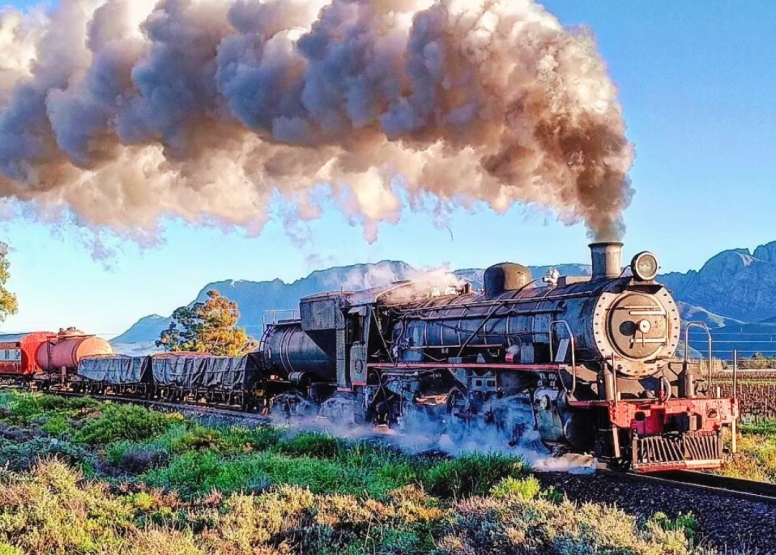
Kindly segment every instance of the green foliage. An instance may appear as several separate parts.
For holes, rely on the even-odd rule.
[[[438,464],[429,471],[425,479],[425,484],[429,492],[440,497],[458,499],[472,495],[484,495],[501,480],[508,477],[518,478],[524,476],[527,471],[522,461],[517,458],[496,454],[485,455],[476,453],[470,453]]]
[[[133,507],[142,511],[149,511],[155,504],[154,498],[147,492],[142,491],[137,493],[129,495],[123,499],[123,502]]]
[[[743,422],[739,424],[739,431],[743,434],[753,434],[770,436],[771,435],[776,436],[776,419],[759,419],[759,420],[747,423]]]
[[[102,408],[102,414],[96,418],[89,419],[75,435],[76,441],[92,445],[105,445],[118,440],[126,440],[141,441],[162,434],[174,424],[180,417],[155,412],[139,407],[131,405],[119,405],[106,403]]]
[[[6,467],[11,470],[27,470],[35,466],[40,459],[54,457],[91,474],[96,465],[96,458],[86,450],[81,447],[68,442],[50,438],[38,437],[25,441],[14,441],[0,438],[0,467]]]
[[[331,436],[312,432],[302,432],[285,441],[280,444],[281,451],[290,455],[315,457],[320,458],[334,458],[340,453],[342,442],[336,438]]]
[[[243,328],[238,328],[237,323],[240,316],[237,304],[220,295],[217,291],[211,290],[207,292],[208,299],[205,303],[197,302],[189,306],[180,307],[174,311],[170,325],[167,329],[162,331],[155,345],[171,352],[191,352],[208,353],[219,356],[239,356],[257,349],[257,343],[250,338]]]
[[[692,540],[696,535],[698,524],[696,519],[692,512],[685,514],[680,512],[675,519],[672,519],[662,512],[658,512],[653,515],[651,520],[660,526],[663,530],[670,531],[677,531],[682,533],[688,540]]]
[[[10,315],[18,313],[18,302],[16,296],[7,289],[5,285],[10,277],[10,263],[7,257],[8,253],[8,245],[0,240],[0,322],[2,322]]]
[[[543,553],[550,555],[592,553],[648,555],[691,555],[683,533],[660,525],[653,520],[644,523],[616,509],[595,505],[551,504],[541,498],[523,499],[510,494],[502,499],[474,497],[452,504],[441,504],[420,489],[412,486],[396,490],[382,502],[334,493],[316,494],[301,486],[276,485],[256,495],[210,493],[182,504],[176,496],[145,488],[126,494],[97,481],[86,480],[61,463],[47,460],[25,475],[6,473],[0,485],[0,555],[26,553],[72,553],[186,555],[261,553],[267,555],[369,554],[378,555],[487,553],[497,555],[520,553]]]
[[[61,397],[50,395],[44,395],[29,393],[16,393],[5,398],[3,404],[8,407],[8,414],[4,419],[9,422],[18,425],[29,425],[43,416],[47,412],[66,409],[68,406],[68,399]]]
[[[776,419],[763,419],[748,423],[741,423],[739,427],[739,436],[737,444],[738,452],[730,457],[720,472],[724,475],[740,478],[776,483]]]
[[[8,543],[0,541],[0,555],[25,555],[24,551]]]
[[[517,553],[575,554],[590,553],[653,555],[690,555],[687,542],[697,528],[691,514],[671,519],[662,514],[644,522],[610,507],[570,503],[556,490],[541,491],[520,460],[499,455],[466,455],[455,460],[410,455],[380,443],[338,440],[321,434],[303,433],[290,437],[273,427],[210,426],[133,407],[103,403],[77,409],[72,401],[27,395],[15,409],[19,421],[31,421],[29,429],[4,426],[0,449],[11,469],[0,472],[0,555],[24,553],[181,554],[352,555],[367,553],[375,555],[489,553],[497,555]],[[18,397],[0,394],[1,406],[12,407]],[[63,422],[69,426],[58,439],[44,433],[62,428]],[[130,482],[121,484],[122,472],[132,474]],[[70,467],[89,470],[90,480]],[[99,479],[108,475],[111,486]]]
[[[151,444],[140,444],[130,441],[123,440],[110,444],[106,450],[106,457],[112,465],[122,470],[135,474],[140,474],[150,470],[156,468],[166,465],[170,460],[169,451],[160,446]]]
[[[64,436],[68,434],[72,431],[72,428],[68,422],[67,417],[62,414],[52,414],[41,427],[42,431],[54,436]]]
[[[502,499],[508,496],[516,496],[522,499],[534,499],[540,493],[541,487],[538,481],[535,477],[531,476],[519,479],[510,476],[503,479],[489,490],[491,495],[498,499]]]
[[[541,493],[541,497],[545,499],[549,502],[557,505],[561,503],[566,499],[563,493],[555,489],[554,486],[550,486],[547,490],[545,490]]]

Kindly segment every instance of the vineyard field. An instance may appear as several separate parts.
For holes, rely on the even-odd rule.
[[[762,371],[760,372],[747,372],[737,378],[737,394],[740,404],[742,418],[776,418],[776,371]],[[714,387],[720,387],[721,397],[729,397],[733,395],[733,383],[732,374],[728,372],[713,374],[712,381]]]

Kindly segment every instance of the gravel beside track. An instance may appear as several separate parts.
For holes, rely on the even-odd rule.
[[[662,512],[674,519],[679,513],[693,512],[698,523],[698,534],[695,545],[715,548],[724,553],[745,553],[753,555],[776,554],[776,505],[746,500],[706,491],[695,491],[682,485],[633,481],[626,477],[598,474],[575,475],[566,473],[544,472],[535,474],[543,487],[553,486],[573,501],[604,503],[618,507],[628,513],[647,518],[658,512]]]

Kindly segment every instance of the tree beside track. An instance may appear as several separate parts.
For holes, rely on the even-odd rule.
[[[160,337],[156,342],[157,347],[162,347],[169,352],[191,352],[206,353],[218,356],[239,356],[255,350],[258,346],[257,342],[248,336],[245,329],[236,326],[240,316],[237,303],[221,295],[218,291],[210,290],[207,294],[208,298],[207,302],[197,302],[188,306],[180,307],[174,311],[169,327],[161,332]]]
[[[10,277],[10,262],[8,259],[8,245],[0,240],[0,322],[2,322],[9,316],[17,313],[18,309],[18,302],[16,296],[7,289],[5,285]]]

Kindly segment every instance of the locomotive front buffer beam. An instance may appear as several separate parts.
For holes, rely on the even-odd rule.
[[[607,410],[610,423],[614,429],[628,434],[631,454],[630,468],[637,472],[649,472],[721,467],[723,459],[722,429],[732,425],[739,415],[738,399],[725,398],[696,398],[646,402],[640,401],[570,401],[569,405],[576,408],[598,408]],[[619,457],[620,453],[614,453],[615,458]]]

